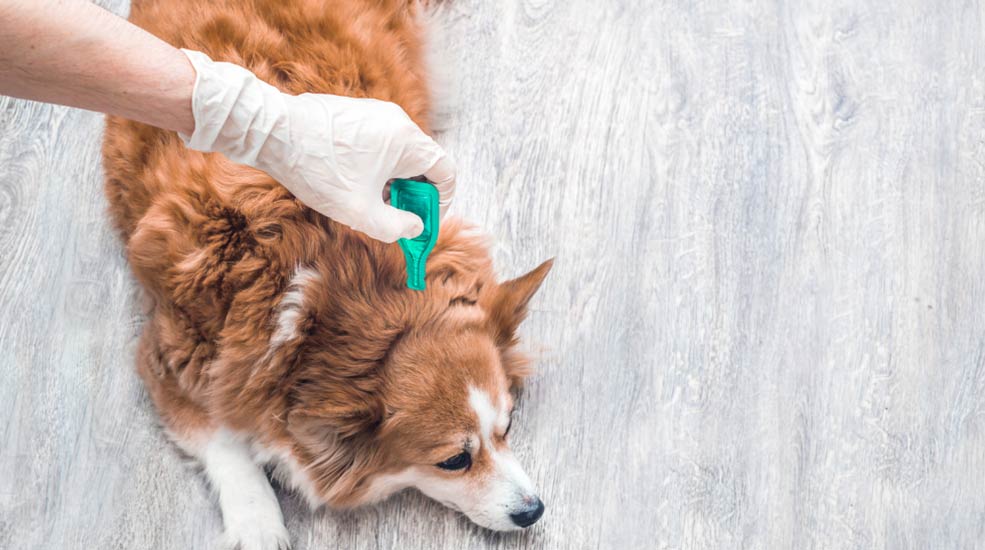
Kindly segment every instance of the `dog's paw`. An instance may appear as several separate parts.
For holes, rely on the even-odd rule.
[[[256,518],[255,522],[243,521],[227,526],[220,545],[223,550],[290,550],[289,536],[284,525],[278,522],[271,522]]]

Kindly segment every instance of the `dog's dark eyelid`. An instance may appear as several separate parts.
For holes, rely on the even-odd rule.
[[[513,416],[511,411],[508,424],[503,434],[504,439],[507,435],[508,435],[511,429],[513,422]]]
[[[466,469],[470,467],[472,463],[471,455],[467,452],[464,452],[435,465],[440,468],[451,471]]]

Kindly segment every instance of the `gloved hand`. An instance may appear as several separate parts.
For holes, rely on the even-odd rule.
[[[382,101],[320,94],[289,95],[260,80],[252,72],[234,64],[213,61],[203,53],[182,49],[198,72],[193,94],[194,132],[191,136],[179,134],[188,147],[201,151],[222,153],[232,160],[267,172],[307,205],[326,216],[384,242],[416,237],[424,228],[418,215],[391,207],[383,202],[383,190],[388,180],[423,175],[439,189],[442,216],[453,196],[455,184],[454,166],[441,148],[415,124],[397,104]]]

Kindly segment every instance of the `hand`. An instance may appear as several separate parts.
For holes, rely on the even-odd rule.
[[[202,53],[184,50],[197,72],[192,104],[196,128],[191,136],[179,134],[191,149],[223,153],[233,161],[256,167],[270,174],[308,206],[337,221],[384,242],[418,236],[424,228],[418,215],[391,207],[383,202],[383,190],[388,180],[423,175],[439,189],[442,216],[453,198],[455,183],[454,166],[440,147],[417,127],[398,105],[384,101],[319,94],[288,95],[263,82],[247,70],[234,64],[214,62]]]

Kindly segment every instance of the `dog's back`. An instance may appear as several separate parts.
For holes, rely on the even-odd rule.
[[[222,156],[187,150],[175,133],[109,116],[103,150],[110,213],[125,243],[132,269],[154,304],[138,357],[138,369],[162,412],[204,396],[208,367],[222,349],[220,341],[238,340],[245,349],[262,349],[272,322],[270,316],[299,266],[314,265],[326,258],[346,258],[325,266],[323,276],[332,277],[341,296],[390,278],[401,284],[402,257],[397,247],[387,247],[310,211],[265,173],[232,163]],[[207,3],[195,0],[145,0],[133,2],[131,20],[174,46],[202,51],[215,60],[238,63],[288,93],[316,92],[382,99],[398,103],[426,130],[428,103],[420,40],[412,2],[392,0],[225,0]]]

